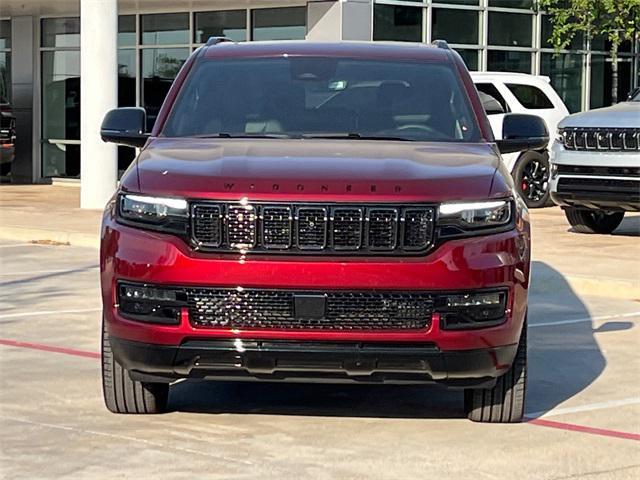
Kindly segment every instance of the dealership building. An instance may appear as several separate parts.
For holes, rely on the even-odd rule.
[[[568,50],[556,54],[549,42],[551,23],[548,16],[534,8],[534,0],[280,0],[1,0],[0,5],[0,103],[16,117],[15,157],[3,181],[35,183],[65,178],[81,183],[82,207],[100,208],[113,190],[119,174],[133,160],[135,150],[102,143],[97,132],[105,111],[116,106],[140,106],[146,109],[150,128],[173,78],[190,53],[212,36],[225,36],[237,41],[304,39],[321,41],[344,40],[402,41],[430,43],[433,39],[444,39],[461,54],[470,70],[522,72],[547,76],[572,112],[611,105],[611,64],[607,57],[608,40],[576,37]],[[638,42],[624,42],[620,48],[618,91],[622,100],[638,82],[639,57]]]

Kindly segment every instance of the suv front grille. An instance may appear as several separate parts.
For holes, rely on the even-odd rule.
[[[434,307],[432,294],[416,292],[302,292],[286,290],[186,288],[190,322],[195,327],[253,329],[290,329],[355,330],[359,331],[374,330],[410,330],[423,329],[429,327]],[[296,298],[309,297],[321,298],[324,313],[310,316],[296,311],[298,304]]]
[[[209,251],[236,251],[282,253],[397,255],[425,252],[433,245],[435,210],[429,206],[350,205],[300,204],[262,204],[244,205],[229,203],[202,202],[191,205],[192,241],[198,249]]]
[[[571,150],[628,151],[638,151],[640,147],[640,129],[634,128],[605,128],[594,127],[590,128],[566,128],[562,129],[563,142],[566,149]]]

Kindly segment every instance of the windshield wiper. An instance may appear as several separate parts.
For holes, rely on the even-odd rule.
[[[303,134],[301,138],[310,139],[348,139],[365,140],[398,141],[416,141],[411,138],[382,135],[365,135],[355,132],[346,132],[344,133],[317,133]]]
[[[279,139],[283,139],[292,138],[291,135],[285,134],[266,134],[261,133],[253,134],[243,133],[239,134],[235,134],[223,132],[207,134],[198,135],[194,135],[193,138],[262,138]]]

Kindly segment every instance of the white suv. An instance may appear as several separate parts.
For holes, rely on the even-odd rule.
[[[492,97],[496,102],[485,103],[485,108],[496,139],[502,139],[502,124],[505,113],[525,113],[539,116],[545,121],[549,132],[555,132],[558,124],[569,112],[561,99],[550,84],[548,77],[518,73],[498,72],[471,72],[472,78],[482,98]],[[504,161],[511,172],[518,190],[530,209],[551,205],[548,189],[549,175],[549,157],[547,149],[537,151],[529,151],[502,155]]]
[[[551,177],[550,188],[552,200],[564,209],[566,216],[574,231],[582,233],[611,233],[620,225],[626,211],[640,211],[640,92],[636,92],[630,100],[610,107],[598,109],[569,116],[560,123],[557,137],[551,148]]]

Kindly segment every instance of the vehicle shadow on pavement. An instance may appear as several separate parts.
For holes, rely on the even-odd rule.
[[[618,236],[640,236],[640,215],[632,215],[627,214],[620,225],[611,235]]]
[[[596,335],[633,328],[632,322],[619,321],[603,323],[599,328],[594,328],[592,317],[587,307],[573,290],[561,273],[546,263],[537,261],[532,264],[533,271],[529,302],[529,363],[526,410],[530,416],[539,416],[574,396],[589,386],[602,374],[606,367],[606,360],[597,342]]]
[[[169,410],[202,413],[218,413],[389,418],[464,418],[461,391],[453,391],[433,386],[352,385],[265,383],[187,381],[172,385]],[[589,311],[559,272],[543,262],[534,262],[529,312],[529,369],[526,412],[530,415],[548,411],[585,389],[599,377],[607,366],[594,335],[633,327],[630,322],[609,322],[594,331]],[[576,323],[561,323],[573,319],[582,320]]]

